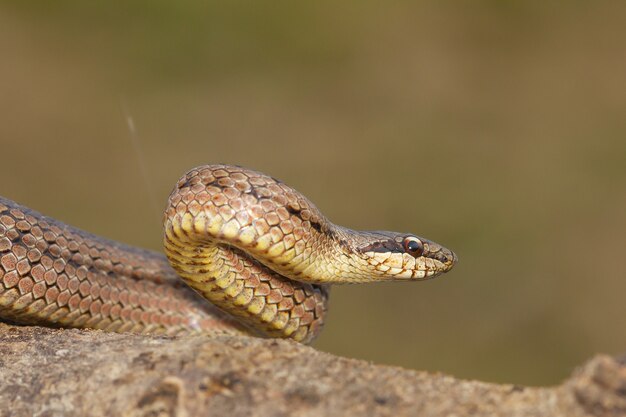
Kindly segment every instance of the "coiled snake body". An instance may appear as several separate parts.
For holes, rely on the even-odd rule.
[[[206,165],[191,170],[180,179],[170,196],[164,218],[164,240],[166,256],[101,238],[78,230],[0,197],[0,319],[16,323],[71,327],[87,327],[111,331],[177,334],[188,333],[243,332],[272,337],[287,337],[307,343],[318,335],[325,318],[330,283],[428,279],[451,269],[457,260],[454,253],[435,243],[414,235],[391,232],[358,232],[335,225],[328,221],[308,199],[287,185],[269,176],[240,167],[224,165]]]

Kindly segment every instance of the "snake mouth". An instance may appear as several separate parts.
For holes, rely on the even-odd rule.
[[[434,262],[426,264],[424,273],[415,272],[411,279],[419,281],[432,279],[437,277],[442,274],[450,271],[458,261],[458,259],[454,253],[452,251],[445,260],[441,256],[437,258],[429,258],[434,260]]]
[[[372,280],[396,280],[419,281],[432,279],[442,274],[450,271],[459,260],[455,253],[442,247],[439,251],[426,252],[417,258],[413,258],[409,254],[403,253],[383,253],[385,254],[371,252],[367,255],[373,256],[368,261],[374,268],[377,272],[376,277]]]

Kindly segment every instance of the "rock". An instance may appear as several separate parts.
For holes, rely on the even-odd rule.
[[[201,337],[170,337],[107,333],[93,330],[73,330],[11,326],[0,323],[0,416],[50,416],[166,416],[187,417],[213,415],[218,416],[471,416],[626,416],[626,361],[604,356],[595,357],[560,386],[552,388],[532,388],[460,380],[444,375],[413,371],[334,356],[290,341],[231,336]]]

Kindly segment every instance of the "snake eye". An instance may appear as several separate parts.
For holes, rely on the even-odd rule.
[[[422,255],[424,250],[424,248],[422,242],[414,238],[407,238],[404,242],[404,248],[406,252],[414,257],[418,257]]]

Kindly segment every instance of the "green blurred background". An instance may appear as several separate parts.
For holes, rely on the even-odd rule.
[[[619,353],[626,350],[626,268],[624,260],[626,216],[626,3],[615,1],[430,1],[382,2],[370,1],[318,2],[64,1],[0,1],[0,194],[89,231],[132,244],[160,249],[160,213],[171,187],[184,171],[202,163],[225,162],[248,166],[277,176],[309,196],[332,221],[351,228],[411,231],[453,248],[462,260],[452,273],[430,282],[335,287],[332,297],[330,321],[315,347],[335,354],[484,380],[525,384],[554,384],[566,377],[578,363],[597,352]],[[137,135],[130,134],[128,117],[133,119]]]

